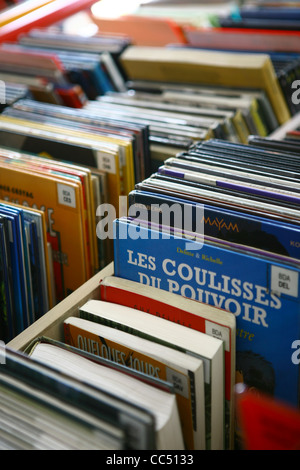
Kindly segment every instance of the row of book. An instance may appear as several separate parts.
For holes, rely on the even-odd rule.
[[[135,368],[122,365],[121,359],[114,361],[62,342],[43,337],[35,338],[25,354],[0,347],[1,358],[0,391],[5,408],[1,409],[0,420],[1,424],[0,445],[1,450],[102,450],[100,457],[113,464],[111,455],[104,451],[118,451],[114,456],[114,462],[123,462],[121,450],[133,451],[137,462],[141,456],[140,451],[151,450],[156,453],[150,458],[160,462],[166,447],[169,452],[176,445],[175,451],[180,453],[180,461],[195,464],[196,455],[191,448],[180,449],[189,435],[190,406],[184,407],[184,402],[191,403],[185,393],[193,375],[185,378],[183,364],[188,361],[190,367],[201,363],[200,359],[172,350],[172,359],[155,360],[155,352],[151,351],[150,356],[139,353],[147,348],[149,341],[120,331],[116,343],[100,344],[91,339],[96,330],[117,332],[117,330],[75,316],[65,323],[66,331],[72,328],[76,340],[76,330],[89,336],[89,345],[86,349],[108,348],[112,345],[122,350],[111,349],[112,353],[122,358],[126,358],[126,337],[137,339],[134,349]],[[245,448],[249,450],[296,450],[299,446],[299,432],[300,420],[299,413],[287,405],[247,391],[241,386],[236,395],[238,418]],[[145,364],[139,359],[147,359],[162,376],[166,370],[168,380],[161,380],[153,375],[143,374],[136,364]],[[157,344],[157,352],[166,352],[170,348]],[[161,400],[164,409],[155,402],[155,398]],[[91,304],[84,306],[83,311],[90,310]],[[137,387],[144,395],[136,393]],[[102,311],[99,303],[96,310]],[[173,369],[174,362],[179,369]],[[126,394],[131,385],[130,395]],[[88,332],[89,328],[93,331],[92,335]],[[197,434],[194,429],[195,442]],[[120,397],[120,386],[123,392]],[[134,351],[131,344],[129,350]],[[169,455],[168,461],[173,458]]]
[[[234,385],[237,381],[295,407],[299,407],[299,220],[298,153],[295,133],[279,143],[265,137],[279,125],[286,123],[291,113],[269,55],[193,50],[189,48],[131,48],[128,43],[118,59],[120,77],[125,71],[126,89],[105,90],[82,102],[82,109],[71,109],[52,100],[51,105],[24,98],[5,108],[0,117],[0,195],[3,206],[1,214],[1,305],[5,305],[0,339],[6,341],[23,330],[30,342],[21,354],[8,350],[3,353],[6,364],[0,376],[3,403],[7,403],[0,442],[2,447],[21,448],[173,449],[177,450],[226,449],[243,446],[242,423],[236,424]],[[64,49],[62,36],[52,37],[49,32],[37,31],[20,38],[18,45],[3,45],[3,56],[47,58],[46,50],[51,50],[52,66],[58,57],[57,48]],[[50,307],[67,297],[83,295],[71,313],[64,301],[46,315],[29,307],[42,298],[36,279],[38,254],[44,256],[46,266],[44,279]],[[86,300],[86,280],[113,259],[115,276],[101,277],[97,300]],[[36,336],[53,317],[60,331],[59,338]],[[37,223],[32,220],[37,213],[43,222],[43,253],[36,237]],[[7,314],[14,301],[21,304],[19,317]],[[35,421],[34,433],[28,413],[43,420]],[[298,427],[294,439],[284,445],[297,446]],[[109,216],[95,210],[104,204]],[[17,296],[11,278],[20,285]],[[125,197],[126,205],[120,208],[121,195]],[[15,260],[10,273],[9,255]],[[14,230],[14,244],[7,226]]]
[[[298,172],[299,150],[293,154],[281,150],[268,140],[269,150],[264,149],[258,142],[248,146],[215,140],[196,145],[188,151],[166,161],[155,174],[137,185],[129,197],[131,216],[118,219],[114,222],[115,232],[114,272],[116,276],[143,284],[146,293],[149,286],[166,292],[166,304],[170,293],[192,299],[198,306],[199,312],[208,304],[218,309],[222,316],[229,311],[236,320],[236,339],[235,370],[241,380],[249,387],[277,398],[297,408],[299,404],[299,362],[296,358],[299,334],[299,223]],[[183,316],[180,320],[168,315],[168,319],[184,323]],[[227,365],[230,361],[225,361],[225,378],[229,374]],[[212,394],[219,387],[212,385]]]
[[[97,111],[121,120],[127,119],[149,128],[151,163],[146,172],[157,168],[157,164],[167,155],[174,155],[178,150],[186,148],[196,140],[202,140],[212,137],[221,138],[246,143],[250,134],[265,136],[276,129],[279,123],[279,118],[274,110],[273,103],[261,82],[259,89],[249,90],[249,81],[241,86],[224,88],[223,84],[216,83],[209,86],[196,86],[190,83],[190,78],[187,74],[185,87],[180,84],[173,83],[172,72],[162,82],[145,80],[136,80],[129,64],[130,59],[127,54],[134,54],[134,49],[126,48],[122,51],[118,49],[118,55],[120,85],[102,92],[94,89],[92,96],[87,92],[88,96],[96,98],[83,101],[82,106],[89,111]],[[64,48],[64,54],[72,53],[77,54],[75,42],[69,37],[70,47],[68,51],[66,35],[55,35],[43,32],[35,32],[20,40],[22,47],[29,39],[31,51],[36,51],[37,44],[45,42],[47,50],[54,54],[54,42]],[[54,104],[63,104],[53,96],[53,86],[49,88],[49,84],[28,75],[28,62],[23,70],[27,70],[26,83],[32,98]],[[202,71],[207,65],[205,56],[198,51],[191,58],[191,68],[194,64]],[[138,52],[145,55],[154,54],[158,56],[163,52],[167,61],[173,61],[167,50],[161,51],[160,48],[152,50],[141,50],[137,48]],[[11,75],[2,73],[1,77],[5,83],[16,82],[25,80],[17,74]],[[94,37],[95,41],[86,41],[92,47],[101,48],[102,40]],[[18,58],[31,57],[30,51],[20,53],[15,51]],[[281,107],[280,120],[285,119],[288,110]],[[266,61],[258,59],[257,68],[262,68]],[[110,52],[101,52],[101,57],[105,54],[110,57],[112,53],[110,48]],[[136,169],[136,180],[143,178]],[[18,112],[7,108],[6,113]],[[36,59],[41,59],[40,49]],[[234,56],[231,64],[237,63]],[[80,78],[74,86],[80,85]],[[177,63],[176,67],[180,68],[182,64]],[[3,51],[9,46],[3,45]],[[227,54],[221,54],[225,60]],[[143,112],[136,113],[137,108]],[[68,106],[73,104],[68,100]],[[12,45],[8,48],[12,52]],[[131,78],[127,82],[125,77]]]
[[[126,210],[128,203],[126,197],[135,186],[157,170],[166,158],[173,157],[180,151],[188,151],[193,144],[211,137],[225,139],[234,142],[246,142],[252,133],[262,137],[278,128],[278,118],[274,109],[274,97],[265,91],[252,91],[188,85],[184,88],[174,83],[131,80],[128,92],[108,92],[94,100],[89,100],[83,108],[74,110],[69,107],[27,99],[18,99],[3,110],[0,119],[0,139],[3,168],[8,167],[2,174],[1,198],[45,210],[47,214],[47,240],[52,250],[53,268],[55,282],[51,281],[53,303],[58,302],[84,282],[98,270],[113,259],[112,243],[108,239],[108,233],[104,234],[97,231],[102,209],[109,203],[114,207],[116,217]],[[78,199],[73,187],[73,197],[54,188],[62,186],[57,182],[61,178],[77,185]],[[128,56],[137,50],[126,48],[120,59],[123,66],[131,74]],[[54,199],[56,193],[70,202],[61,205],[61,199],[50,201],[49,197],[51,184]],[[69,221],[70,216],[74,222],[73,245],[69,244]],[[39,182],[44,181],[43,189],[38,194],[33,189]],[[28,169],[34,165],[36,173],[34,180]],[[198,67],[202,67],[203,58],[201,52]],[[50,188],[46,189],[46,170]],[[154,49],[154,55],[165,52]],[[28,324],[28,316],[23,322],[25,328]],[[120,206],[121,196],[125,196]],[[98,207],[100,212],[94,215]],[[177,67],[181,67],[179,59]],[[3,331],[3,339],[7,338]]]
[[[138,183],[134,191],[130,192],[129,207],[137,208],[139,217],[119,219],[115,222],[115,277],[103,279],[100,285],[101,303],[91,301],[79,308],[78,312],[84,322],[66,318],[64,342],[83,351],[134,367],[135,371],[153,375],[159,366],[145,359],[146,350],[137,358],[133,349],[133,337],[113,336],[117,329],[145,336],[152,355],[154,350],[153,341],[164,342],[164,346],[178,347],[196,356],[203,374],[193,384],[193,394],[199,383],[199,404],[188,404],[189,414],[178,397],[189,381],[179,382],[178,374],[172,375],[174,383],[163,384],[166,394],[153,401],[164,404],[170,415],[162,419],[153,403],[145,403],[146,396],[154,396],[153,386],[142,394],[144,401],[139,397],[126,397],[127,412],[138,404],[152,413],[152,437],[147,441],[144,433],[142,444],[128,440],[132,435],[127,427],[117,446],[128,448],[186,448],[190,449],[229,448],[240,444],[235,422],[233,393],[236,371],[249,388],[254,387],[297,407],[298,393],[297,332],[299,328],[298,276],[299,267],[297,175],[297,143],[287,140],[279,142],[257,136],[250,139],[250,146],[218,140],[196,143],[186,152],[166,161],[156,174]],[[67,362],[62,360],[63,343],[55,344],[54,356],[39,356],[40,345],[52,341],[36,338],[26,353],[60,370],[55,381],[68,370]],[[181,207],[180,217],[167,226],[163,211],[153,226],[151,215],[164,205],[172,208],[175,203]],[[118,402],[123,402],[126,387],[118,371],[117,388],[105,381],[106,394],[110,391]],[[185,210],[193,220],[185,239],[180,231],[182,220],[187,220]],[[196,207],[205,210],[200,232],[195,234],[197,212]],[[156,362],[167,358],[167,352],[157,348]],[[123,310],[119,307],[110,307],[102,302],[109,302],[142,311]],[[249,363],[252,371],[261,367],[263,372],[256,372],[255,383],[247,371]],[[76,376],[87,373],[88,364],[78,365]],[[89,375],[83,379],[99,387]],[[260,383],[256,375],[264,376],[266,383]],[[143,375],[133,378],[145,381],[150,380]],[[124,396],[120,397],[120,380],[124,391]],[[188,416],[194,432],[186,423]],[[165,371],[160,380],[170,376]],[[73,355],[65,361],[75,362]],[[136,391],[143,387],[136,383]],[[251,357],[254,350],[254,365]]]
[[[43,251],[39,253],[40,262],[35,251],[25,256],[24,251],[34,246],[21,223],[2,237],[3,248],[15,263],[11,275],[14,282],[5,277],[5,271],[12,266],[3,253],[2,280],[7,288],[2,291],[2,305],[10,305],[10,296],[19,306],[18,312],[13,306],[6,320],[6,328],[1,329],[1,339],[7,341],[16,335],[81,285],[113,259],[113,246],[107,235],[102,237],[98,233],[98,222],[104,214],[107,206],[115,208],[116,216],[127,209],[127,195],[134,186],[135,182],[149,174],[147,169],[149,162],[148,127],[134,120],[98,113],[82,109],[77,110],[67,107],[28,100],[19,100],[4,109],[0,117],[0,167],[0,196],[7,212],[11,211],[11,204],[17,204],[19,217],[23,220],[32,209],[38,210],[46,225],[46,238]],[[33,312],[33,298],[29,308],[26,291],[34,284],[33,297],[43,295],[37,283],[47,283],[47,298],[43,302],[43,308]],[[41,270],[42,257],[46,260],[42,263],[48,267],[43,276],[31,273],[32,269]],[[17,286],[22,286],[23,302]],[[24,257],[28,265],[25,271]],[[29,276],[25,285],[25,273]]]
[[[0,78],[6,85],[17,84],[26,86],[34,99],[39,101],[65,105],[70,107],[81,108],[88,99],[94,99],[98,96],[109,91],[125,91],[124,78],[118,64],[118,56],[127,44],[125,39],[114,37],[98,36],[87,41],[79,41],[78,36],[69,36],[59,33],[50,35],[46,32],[42,33],[37,30],[22,36],[17,43],[2,43],[0,47],[1,65],[1,71]]]
[[[225,15],[219,15],[210,26],[197,27],[184,18],[184,7],[182,11],[182,20],[180,14],[172,19],[165,17],[163,13],[155,15],[155,10],[150,6],[144,15],[142,8],[133,15],[118,18],[112,20],[95,16],[94,20],[99,27],[100,31],[112,34],[121,31],[129,37],[133,45],[141,46],[180,47],[216,51],[228,51],[238,53],[245,53],[249,56],[254,53],[269,54],[282,91],[288,104],[290,112],[295,115],[299,110],[299,103],[291,101],[291,87],[293,82],[299,79],[299,7],[269,8],[243,7]],[[193,15],[197,17],[197,6]],[[201,6],[198,10],[198,15],[201,15]],[[161,34],[152,34],[158,30]]]
[[[105,418],[123,431],[118,441],[108,441],[109,429],[99,440],[98,449],[107,442],[109,448],[174,450],[241,448],[244,444],[243,428],[237,427],[234,390],[236,382],[261,393],[262,406],[268,423],[285,422],[285,437],[289,436],[289,442],[279,433],[271,439],[268,425],[265,433],[270,439],[259,444],[278,448],[297,448],[299,439],[299,416],[295,410],[298,399],[299,365],[297,347],[292,343],[299,330],[299,263],[291,256],[280,255],[273,246],[264,250],[248,245],[231,242],[230,230],[223,224],[220,230],[227,235],[209,236],[211,228],[209,216],[205,222],[204,239],[198,233],[196,241],[189,232],[179,237],[175,224],[168,226],[150,224],[139,215],[137,219],[124,218],[116,220],[114,276],[100,276],[99,300],[80,301],[72,311],[66,307],[61,310],[60,340],[43,337],[32,337],[20,360],[30,360],[23,371],[26,385],[36,384],[31,372],[41,370],[46,376],[46,386],[51,397],[53,388],[63,381],[65,392],[58,397],[73,405],[70,387],[77,386],[76,403],[77,411],[81,409],[86,390],[71,382],[75,379],[98,389],[97,398],[106,411]],[[113,414],[111,402],[113,397],[115,407],[126,407],[127,420],[123,417],[122,426]],[[260,426],[250,432],[256,449]],[[154,194],[144,192],[154,199],[154,208],[160,207]],[[273,219],[271,214],[265,214],[265,224]],[[37,389],[44,390],[45,382],[40,381]],[[186,199],[188,183],[183,183]],[[235,216],[243,217],[235,207]],[[255,409],[251,411],[252,420],[256,416]],[[248,196],[238,195],[247,202]],[[86,296],[84,285],[80,292]],[[226,205],[231,205],[227,194]],[[141,203],[137,201],[137,207],[141,210]]]

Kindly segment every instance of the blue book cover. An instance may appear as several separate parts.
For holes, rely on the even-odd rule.
[[[176,228],[176,223],[182,224],[178,228],[183,225],[184,217],[186,213],[191,228],[190,231],[194,231],[195,219],[197,216],[201,218],[199,225],[205,235],[269,251],[300,260],[299,225],[276,220],[270,218],[219,207],[213,204],[199,203],[171,196],[139,190],[134,190],[129,193],[129,207],[137,210],[143,205],[147,211],[149,221],[153,219],[154,215],[163,204],[167,204],[171,208],[175,205],[179,205],[182,213],[182,219],[179,221],[175,218],[171,221]],[[159,222],[163,224],[163,220]]]
[[[265,8],[262,7],[258,8],[254,7],[254,8],[245,7],[240,9],[240,17],[244,19],[265,19],[272,20],[270,19],[285,20],[289,20],[293,21],[300,20],[300,12],[299,8],[294,8],[288,7],[284,8],[272,7],[274,8],[269,7]]]
[[[300,321],[299,264],[280,261],[280,257],[274,258],[262,255],[259,250],[239,250],[217,243],[204,243],[199,239],[185,238],[169,233],[150,228],[126,218],[121,218],[114,221],[114,270],[116,276],[146,284],[224,309],[235,315],[237,324],[236,361],[236,370],[239,382],[243,381],[247,386],[272,395],[294,406],[299,406],[299,352],[296,347],[299,339]]]

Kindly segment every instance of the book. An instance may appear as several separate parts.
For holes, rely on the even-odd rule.
[[[63,20],[69,16],[77,13],[86,8],[90,7],[94,2],[94,0],[61,0],[58,4],[53,1],[42,6],[35,10],[28,12],[27,14],[15,19],[7,24],[1,27],[0,42],[11,41],[15,41],[21,33],[26,33],[34,28],[46,27]]]
[[[100,281],[100,296],[102,300],[130,307],[174,322],[215,337],[224,341],[225,347],[225,422],[226,427],[225,448],[233,448],[234,434],[234,413],[235,409],[234,400],[235,368],[236,318],[230,313],[225,311],[203,303],[199,306],[197,302],[157,288],[115,276],[107,276]]]
[[[125,155],[116,142],[100,142],[101,138],[94,134],[94,136],[81,133],[77,131],[68,130],[61,127],[53,127],[24,120],[1,115],[1,122],[0,141],[3,146],[21,150],[25,152],[48,156],[59,160],[64,153],[64,160],[80,165],[84,165],[93,166],[106,172],[107,174],[108,194],[111,196],[109,202],[117,208],[121,191],[121,175],[120,162],[126,162],[126,157],[131,158],[130,150],[127,146],[128,142],[124,143],[125,147]],[[127,149],[130,153],[126,153]]]
[[[243,387],[237,386],[236,394],[237,396],[237,405],[238,427],[240,435],[240,448],[247,450],[298,450],[300,441],[299,437],[300,433],[300,416],[299,409],[295,407],[289,406],[284,402],[271,398],[263,394],[258,395],[254,392]]]
[[[33,350],[29,357],[37,361],[52,367],[59,372],[88,384],[105,393],[108,393],[117,399],[120,397],[120,390],[122,390],[121,396],[124,401],[132,404],[148,411],[148,413],[153,415],[155,420],[155,441],[153,449],[161,450],[166,449],[183,450],[184,446],[176,399],[174,394],[149,385],[126,374],[122,374],[111,368],[102,366],[79,355],[75,355],[70,351],[59,348],[57,349],[54,345],[39,343]]]
[[[76,429],[75,425],[82,425],[81,430],[87,432],[91,430],[96,430],[96,438],[92,442],[92,449],[105,448],[105,442],[112,444],[108,439],[110,434],[114,439],[116,448],[131,449],[152,449],[155,444],[154,437],[154,418],[152,414],[132,403],[89,384],[61,372],[24,354],[6,347],[3,353],[5,366],[1,367],[0,382],[3,389],[4,385],[8,391],[4,391],[2,403],[6,403],[9,394],[15,391],[17,409],[20,413],[15,413],[15,422],[19,424],[13,426],[14,431],[13,436],[18,437],[18,430],[22,424],[22,403],[29,399],[26,404],[32,415],[39,417],[33,429],[31,419],[25,428],[26,430],[22,437],[38,443],[36,436],[42,437],[44,432],[51,433],[50,429],[45,428],[44,422],[54,425],[54,434],[61,436],[63,420],[68,418],[69,422],[67,434],[64,438],[67,444],[71,440],[73,449],[84,447],[83,441],[80,445],[80,433]],[[60,438],[48,442],[47,448],[56,449],[59,445]],[[41,423],[39,412],[45,410]],[[70,432],[74,425],[74,437]],[[91,443],[90,438],[87,442],[87,449]],[[53,410],[57,414],[52,416]],[[43,442],[41,438],[41,445],[43,448]]]
[[[39,392],[27,386],[21,381],[1,374],[0,381],[0,389],[1,403],[5,403],[5,407],[1,405],[0,420],[1,424],[0,437],[0,450],[13,450],[17,451],[34,450],[120,450],[125,448],[124,430],[120,427],[104,422],[102,418],[96,419],[76,407],[58,400],[54,400],[48,394]]]
[[[174,393],[174,386],[169,382],[146,374],[139,370],[130,368],[120,363],[104,357],[93,354],[68,344],[62,341],[45,336],[41,336],[33,339],[31,343],[24,349],[23,353],[30,356],[37,346],[43,345],[42,350],[44,351],[48,349],[48,345],[55,346],[55,348],[49,348],[56,353],[54,354],[59,354],[59,349],[63,349],[85,358],[95,363],[100,364],[103,366],[111,368],[121,373],[129,375],[150,385],[170,393]]]
[[[50,262],[47,247],[46,217],[44,212],[40,210],[15,204],[14,203],[0,200],[0,208],[16,208],[21,214],[22,227],[24,242],[28,244],[28,270],[27,275],[30,280],[30,286],[28,286],[28,294],[31,286],[33,299],[32,298],[31,310],[32,322],[43,315],[53,307],[55,303],[55,298],[52,294],[52,289],[50,273]],[[9,255],[7,252],[7,268],[8,272],[6,278],[6,282],[10,291],[13,292],[13,286],[10,279],[11,275],[11,265]],[[4,258],[3,260],[3,268],[5,265]]]
[[[236,89],[232,88],[213,85],[207,85],[195,84],[193,85],[189,84],[154,82],[143,80],[128,80],[128,89],[135,93],[144,92],[151,93],[155,96],[157,95],[167,99],[175,95],[177,95],[184,103],[186,95],[188,100],[193,100],[194,95],[196,103],[199,95],[205,99],[212,97],[214,101],[218,96],[222,99],[227,98],[238,99],[246,97],[249,100],[253,99],[257,101],[261,113],[264,117],[265,124],[270,132],[271,132],[278,128],[278,122],[276,117],[265,92],[263,91],[240,88]]]
[[[210,204],[199,197],[198,202],[194,202],[184,198],[168,196],[167,195],[139,190],[136,190],[129,193],[129,207],[134,208],[145,207],[149,220],[154,221],[154,212],[165,203],[170,209],[170,214],[172,209],[180,207],[182,212],[182,218],[185,214],[191,214],[190,221],[191,228],[194,215],[198,212],[200,219],[198,219],[198,225],[205,235],[252,247],[263,249],[272,253],[282,254],[299,260],[299,251],[293,242],[297,237],[299,229],[299,225],[277,220],[273,220],[265,213],[265,217],[247,213],[241,211],[236,208],[224,208],[216,206],[212,200]],[[178,228],[182,227],[183,223],[183,219],[179,219],[174,218],[173,225]]]
[[[245,28],[238,28],[238,22],[234,28],[228,28],[224,27],[218,28],[185,28],[185,32],[189,46],[207,49],[228,50],[244,52],[262,52],[266,53],[277,52],[288,52],[299,53],[299,31],[266,29],[259,29],[258,25],[255,29]]]
[[[163,319],[125,306],[110,303],[99,300],[90,300],[79,308],[79,316],[84,319],[97,322],[162,344],[166,346],[194,356],[199,358],[204,362],[205,406],[206,449],[223,449],[225,436],[224,425],[224,346],[221,340]]]
[[[127,139],[130,135],[135,148],[134,157],[134,168],[132,171],[131,180],[135,176],[137,181],[142,178],[149,172],[148,167],[149,150],[148,139],[148,128],[145,124],[134,122],[128,119],[126,121],[115,114],[110,117],[107,112],[101,113],[99,109],[94,112],[89,112],[86,107],[74,113],[73,110],[65,106],[54,106],[47,103],[41,103],[31,100],[19,100],[13,108],[13,111],[20,111],[28,113],[31,117],[36,114],[41,120],[44,115],[50,120],[54,119],[66,127],[70,126],[70,122],[75,128],[92,129],[98,133],[106,133],[119,137],[123,136]]]
[[[297,337],[299,329],[299,262],[270,256],[260,250],[237,247],[205,240],[194,233],[187,235],[172,233],[168,227],[164,230],[149,226],[127,218],[122,218],[115,221],[115,248],[114,267],[116,276],[149,285],[227,310],[236,316],[236,370],[242,374],[248,386],[251,386],[251,374],[247,376],[248,363],[257,376],[256,388],[262,390],[295,406],[299,405],[299,366],[291,362],[291,346]]]
[[[205,450],[205,419],[203,363],[196,358],[130,334],[76,317],[70,317],[64,321],[64,334],[66,343],[97,356],[103,357],[134,370],[140,371],[147,375],[167,381],[173,384],[180,418],[185,448],[191,450]]]
[[[1,162],[0,183],[0,197],[9,201],[20,203],[44,210],[46,214],[47,226],[47,238],[52,247],[52,252],[56,260],[55,264],[56,276],[55,280],[56,290],[56,300],[58,301],[78,287],[87,280],[86,262],[87,262],[84,230],[85,226],[84,219],[82,186],[79,182],[62,177],[35,172],[33,168],[29,169],[6,163]],[[69,238],[69,229],[72,225],[72,244]]]
[[[199,84],[199,74],[201,74],[201,84],[219,85],[224,87],[260,89],[266,91],[280,125],[290,119],[290,113],[277,79],[270,57],[264,54],[248,54],[197,50],[186,48],[166,48],[134,46],[130,46],[123,52],[121,59],[129,80],[142,80],[168,82],[172,83]]]
[[[155,46],[161,47],[173,43],[186,44],[186,39],[181,27],[174,21],[168,18],[149,18],[132,15],[122,15],[121,17],[112,19],[108,18],[104,18],[96,14],[96,8],[92,14],[93,22],[98,26],[101,33],[118,34],[122,34],[128,37],[132,44],[140,45]]]

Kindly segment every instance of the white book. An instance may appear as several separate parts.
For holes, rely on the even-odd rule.
[[[174,349],[199,358],[203,361],[204,367],[206,422],[206,448],[213,450],[224,450],[225,430],[225,382],[224,359],[224,342],[218,339],[200,332],[132,308],[99,300],[90,300],[78,309],[80,317],[110,326],[163,344]]]
[[[39,343],[33,349],[31,353],[31,358],[43,363],[61,372],[84,382],[112,395],[120,398],[149,411],[155,417],[156,447],[157,450],[184,450],[184,445],[176,398],[174,394],[149,385],[120,372],[93,362],[81,356],[53,345],[45,343]]]

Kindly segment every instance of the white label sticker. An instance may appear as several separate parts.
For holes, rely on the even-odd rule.
[[[63,205],[74,208],[76,208],[76,198],[75,189],[69,186],[62,184],[57,184],[58,198],[58,202]]]
[[[224,341],[225,350],[230,352],[230,339],[229,330],[227,327],[223,327],[217,324],[213,323],[209,321],[205,321],[206,328],[205,330],[206,334],[207,334],[223,341]]]
[[[185,397],[185,398],[189,398],[188,389],[188,380],[186,376],[173,369],[169,368],[166,368],[166,377],[167,381],[173,384],[175,393]]]
[[[105,171],[112,174],[116,174],[116,167],[115,156],[113,155],[105,154],[98,151],[97,154],[97,161],[98,169]]]
[[[271,266],[271,290],[276,293],[285,294],[294,297],[298,297],[298,282],[299,272],[277,266]]]

